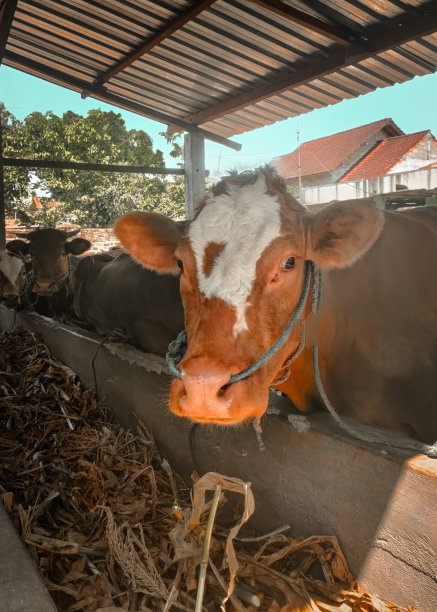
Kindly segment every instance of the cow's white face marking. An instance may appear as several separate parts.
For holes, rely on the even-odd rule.
[[[22,259],[18,257],[13,255],[6,250],[0,250],[0,270],[4,276],[9,282],[17,293],[18,295],[20,292],[20,278],[23,268],[23,263]]]
[[[277,198],[267,193],[264,176],[260,176],[254,184],[240,186],[228,185],[228,193],[215,196],[209,195],[203,208],[196,219],[190,225],[188,235],[196,262],[200,290],[207,298],[218,297],[236,309],[236,322],[233,330],[235,335],[247,329],[245,313],[248,302],[255,281],[257,261],[268,245],[280,235],[281,227],[280,204]],[[205,275],[203,268],[203,261],[205,249],[209,243],[224,244],[224,247],[216,258],[209,275]]]

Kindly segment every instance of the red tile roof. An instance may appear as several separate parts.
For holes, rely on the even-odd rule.
[[[437,161],[433,162],[432,162],[420,168],[420,170],[426,170],[430,169],[434,167],[437,167]]]
[[[385,128],[389,128],[392,134],[404,134],[389,117],[378,121],[355,128],[304,143],[299,147],[301,170],[301,176],[305,176],[333,171],[370,138]],[[271,164],[284,179],[297,177],[299,164],[298,155],[298,148],[293,152],[273,159]],[[382,137],[391,134],[386,132]]]
[[[404,156],[417,147],[429,132],[427,129],[416,133],[393,137],[384,139],[344,176],[340,182],[345,182],[355,180],[374,178],[386,175]]]

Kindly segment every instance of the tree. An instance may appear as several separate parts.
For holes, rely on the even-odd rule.
[[[142,130],[127,130],[121,114],[97,109],[89,111],[85,118],[69,110],[60,117],[49,111],[44,114],[37,112],[28,115],[18,129],[16,156],[42,159],[109,164],[141,165],[155,167],[165,167],[162,151],[153,149],[151,137]],[[52,199],[60,201],[63,205],[49,210],[45,209],[39,214],[45,223],[53,224],[61,220],[73,221],[83,226],[109,227],[117,217],[131,209],[165,211],[169,214],[183,216],[183,194],[171,181],[155,176],[137,174],[45,169],[35,169],[33,173],[39,190],[50,194]],[[178,198],[171,207],[169,197]]]
[[[12,168],[4,167],[5,206],[7,214],[11,214],[18,204],[26,200],[33,194],[31,181],[28,169],[22,168]],[[16,151],[22,146],[21,134],[22,124],[14,115],[5,108],[4,104],[0,100],[0,118],[2,130],[3,142],[3,157],[12,157],[17,155]]]

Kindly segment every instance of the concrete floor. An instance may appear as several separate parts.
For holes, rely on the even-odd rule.
[[[40,576],[39,570],[32,560],[20,537],[12,524],[2,503],[0,504],[0,612],[56,612],[56,608]]]

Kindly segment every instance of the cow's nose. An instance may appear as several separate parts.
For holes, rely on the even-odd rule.
[[[186,369],[182,369],[182,379],[175,382],[175,390],[178,397],[178,406],[181,416],[198,419],[210,418],[225,419],[229,418],[229,410],[232,400],[228,393],[226,396],[224,387],[229,381],[231,374],[228,368],[212,363],[203,363],[203,360],[197,360],[193,363],[187,363]]]
[[[47,280],[42,280],[38,279],[35,283],[33,289],[34,292],[38,294],[49,295],[53,294],[56,290],[56,286],[52,280],[51,279]]]
[[[19,296],[12,294],[7,294],[5,295],[4,296],[4,303],[7,308],[14,308],[20,305],[20,300]]]

